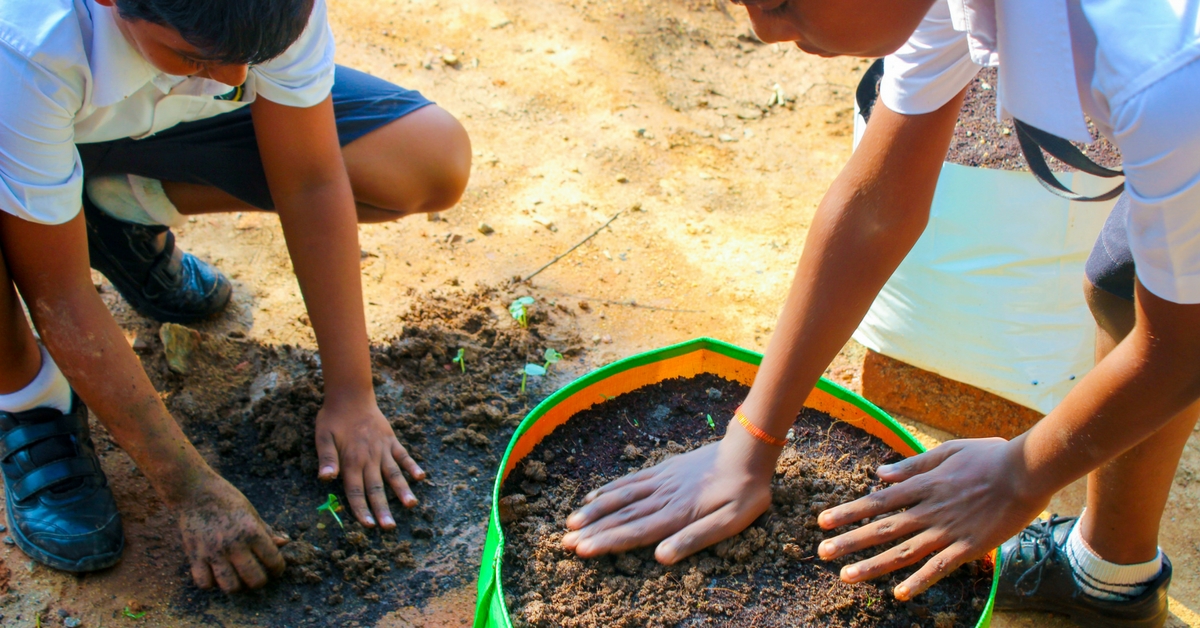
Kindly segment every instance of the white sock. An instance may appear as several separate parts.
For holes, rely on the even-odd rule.
[[[91,177],[85,182],[88,196],[96,206],[114,218],[127,222],[145,225],[165,225],[171,227],[179,227],[186,223],[186,217],[181,214],[167,196],[159,180],[128,174],[114,174]]]
[[[1149,583],[1158,576],[1162,568],[1162,554],[1161,549],[1153,560],[1143,563],[1126,565],[1109,562],[1100,557],[1090,548],[1082,537],[1078,521],[1070,533],[1066,545],[1066,550],[1076,581],[1087,594],[1100,599],[1118,601],[1128,599],[1145,592]]]
[[[72,395],[70,385],[45,348],[41,347],[42,364],[38,375],[25,387],[13,393],[0,395],[0,411],[16,413],[41,407],[55,408],[67,414],[71,409]]]

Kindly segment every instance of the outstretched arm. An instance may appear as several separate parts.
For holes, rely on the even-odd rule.
[[[329,481],[342,474],[350,509],[363,525],[393,528],[396,524],[389,509],[385,482],[406,507],[417,503],[401,469],[419,481],[425,474],[409,455],[378,408],[374,394],[360,274],[360,254],[355,203],[337,135],[331,96],[312,108],[287,107],[260,97],[251,107],[263,165],[320,350],[325,382],[325,402],[317,417],[316,436],[321,478]]]
[[[962,100],[962,93],[937,111],[908,117],[888,110],[882,103],[877,105],[859,147],[823,199],[814,218],[789,295],[743,411],[754,424],[778,438],[785,435],[818,378],[862,320],[874,298],[922,233]],[[568,518],[564,545],[585,557],[624,550],[661,541],[655,558],[668,565],[742,530],[765,510],[770,501],[770,481],[780,449],[751,437],[741,426],[732,422],[723,440],[626,477],[589,494],[586,505]]]
[[[963,563],[979,557],[1017,533],[1044,509],[1055,492],[1150,437],[1200,396],[1200,374],[1195,367],[1200,358],[1200,305],[1180,305],[1158,298],[1138,284],[1136,294],[1136,322],[1132,332],[1081,381],[1056,409],[1029,431],[1011,441],[984,439],[951,441],[927,453],[879,469],[880,479],[900,483],[851,503],[825,511],[817,521],[827,530],[906,507],[903,511],[821,543],[820,557],[831,559],[906,536],[912,537],[891,549],[843,569],[842,578],[850,582],[868,579],[934,557],[896,588],[895,597],[904,600],[918,594]]]
[[[274,535],[245,497],[207,465],[170,415],[92,283],[88,264],[87,243],[83,213],[63,225],[40,225],[0,212],[0,249],[44,343],[71,384],[124,451],[128,453],[168,506],[177,512],[195,583],[205,589],[217,584],[226,592],[265,585],[268,573],[280,574],[285,564],[275,546],[285,541]]]

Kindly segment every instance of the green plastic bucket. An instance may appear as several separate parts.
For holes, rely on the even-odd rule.
[[[604,400],[666,379],[710,373],[751,386],[762,358],[761,354],[710,338],[698,339],[639,354],[610,364],[580,378],[551,395],[533,409],[518,426],[508,446],[495,479],[487,534],[478,583],[478,595],[474,628],[512,628],[501,583],[502,560],[505,541],[498,515],[501,485],[509,472],[550,432],[576,414]],[[882,410],[862,397],[822,377],[804,404],[822,411],[880,438],[895,450],[907,456],[926,451],[911,434]],[[1000,569],[998,552],[993,552],[996,566],[991,595],[976,628],[990,626]]]

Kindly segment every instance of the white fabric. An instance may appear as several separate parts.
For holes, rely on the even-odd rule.
[[[1107,561],[1094,552],[1083,538],[1078,520],[1070,532],[1066,544],[1067,556],[1076,581],[1087,594],[1100,599],[1119,601],[1144,593],[1149,583],[1159,576],[1162,568],[1162,552],[1160,548],[1154,559],[1143,563],[1125,565]]]
[[[0,411],[15,413],[42,407],[53,408],[65,413],[71,411],[72,394],[70,386],[62,373],[45,348],[41,347],[42,364],[38,374],[33,381],[20,390],[9,394],[0,395]]]
[[[0,5],[0,83],[5,91],[0,101],[0,210],[33,222],[58,225],[73,219],[81,207],[82,167],[74,144],[129,138],[140,139],[184,122],[207,118],[247,105],[260,95],[272,101],[295,107],[313,106],[326,99],[332,87],[334,70],[334,45],[324,0],[316,0],[305,32],[282,56],[250,69],[240,102],[214,99],[231,91],[230,87],[209,79],[171,76],[159,72],[137,53],[117,28],[114,9],[97,4],[94,0],[1,0]]]
[[[1080,288],[1087,258],[1114,202],[1080,204],[1049,194],[1028,172],[992,170],[944,163],[931,206],[929,222],[923,234],[878,295],[853,337],[864,346],[918,367],[972,385],[1047,414],[1094,365],[1094,325]],[[1092,195],[1108,188],[1112,182],[1076,173],[1063,179],[1070,187]]]
[[[163,225],[171,227],[180,227],[186,224],[186,217],[181,214],[167,196],[159,180],[131,174],[111,174],[89,177],[86,182],[86,192],[90,200],[100,209],[114,218],[127,222],[145,225]]]
[[[999,64],[998,117],[1014,116],[1034,126],[1072,140],[1090,142],[1083,116],[1084,110],[1122,152],[1131,204],[1129,231],[1139,280],[1156,296],[1178,303],[1200,303],[1200,107],[1200,62],[1200,0],[937,0],[909,42],[886,60],[880,98],[889,109],[906,114],[928,113],[946,103],[965,86],[981,63]]]

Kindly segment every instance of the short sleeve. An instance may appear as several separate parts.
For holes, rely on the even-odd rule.
[[[335,44],[328,20],[325,0],[315,0],[307,27],[297,41],[278,57],[251,69],[255,81],[254,86],[257,94],[273,102],[292,107],[310,107],[320,103],[330,94],[333,85],[335,65],[334,60]]]
[[[72,220],[81,208],[83,177],[82,165],[74,141],[74,119],[82,100],[79,91],[67,81],[28,59],[0,41],[0,85],[4,86],[4,96],[0,98],[0,210],[28,221],[44,224],[61,224]]]
[[[948,3],[944,0],[937,0],[908,41],[894,53],[885,58],[885,68],[880,87],[880,99],[893,112],[909,115],[929,113],[942,107],[961,91],[974,77],[981,67],[971,59],[966,33],[955,29]]]

